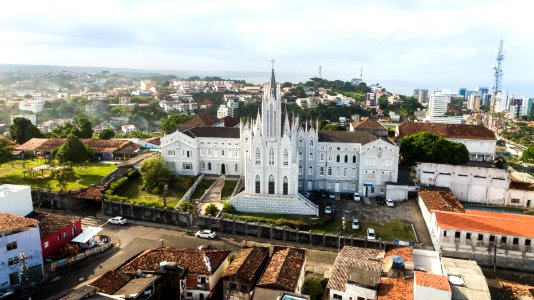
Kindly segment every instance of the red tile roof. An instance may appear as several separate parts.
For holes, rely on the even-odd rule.
[[[305,252],[303,249],[291,248],[277,248],[273,254],[269,263],[257,285],[258,286],[293,292],[296,290],[302,268],[304,268]]]
[[[233,260],[229,265],[225,271],[223,276],[237,276],[249,282],[253,280],[258,274],[263,271],[261,267],[264,261],[268,258],[269,254],[268,248],[262,247],[254,247],[240,250]]]
[[[211,126],[220,121],[216,116],[207,113],[203,113],[195,116],[189,120],[183,123],[181,126],[186,127],[207,127]]]
[[[377,300],[395,300],[414,299],[414,292],[413,279],[389,278],[382,277],[380,281],[379,289],[377,297]]]
[[[504,234],[516,236],[521,236],[530,238],[534,237],[534,216],[523,215],[507,213],[473,210],[469,210],[465,213],[460,213],[440,211],[435,211],[438,226],[448,229],[455,229],[500,234]]]
[[[160,145],[160,137],[151,137],[153,138],[148,138],[141,141],[144,143],[150,143],[156,145]]]
[[[112,296],[116,292],[123,286],[130,281],[129,277],[120,273],[119,271],[115,270],[110,270],[100,277],[91,283],[90,285],[96,288],[98,292],[107,294]]]
[[[502,295],[500,299],[513,299],[530,300],[534,300],[534,287],[532,286],[518,284],[506,282],[500,282],[502,287]]]
[[[372,273],[378,273],[379,278],[382,265],[382,261],[385,255],[384,251],[376,249],[345,246],[338,254],[332,269],[332,273],[327,285],[327,288],[339,291],[345,291],[346,285],[348,283],[351,269],[366,270]]]
[[[0,232],[8,232],[29,227],[34,227],[38,225],[38,221],[34,219],[19,216],[7,213],[0,212]]]
[[[379,129],[386,130],[386,128],[384,127],[376,121],[367,117],[365,117],[360,120],[352,123],[352,126],[355,128],[368,129]]]
[[[401,139],[406,136],[420,132],[427,132],[438,135],[444,138],[457,139],[468,139],[491,140],[496,140],[495,134],[489,129],[482,125],[452,124],[429,123],[423,122],[405,122],[398,126],[399,135],[395,139]]]
[[[438,211],[445,211],[458,212],[462,213],[466,211],[463,206],[455,195],[448,188],[434,187],[426,187],[419,190],[419,196],[429,211],[437,210]]]
[[[52,151],[62,146],[65,141],[65,138],[57,138],[45,139],[37,138],[33,138],[25,143],[16,147],[16,150],[21,151]],[[105,153],[112,153],[117,150],[129,145],[133,145],[135,144],[127,140],[113,140],[91,139],[80,139],[81,142],[96,152]]]
[[[67,215],[52,214],[36,213],[32,213],[29,217],[38,221],[39,225],[40,234],[41,238],[45,237],[75,223],[81,219],[75,216]]]
[[[424,272],[416,271],[415,272],[415,279],[416,285],[418,285],[428,287],[445,291],[451,291],[451,288],[447,277]]]
[[[405,262],[412,262],[414,261],[413,256],[413,248],[411,247],[396,247],[398,248],[393,248],[386,251],[386,256],[399,256],[403,258]]]
[[[230,252],[231,251],[215,250],[202,250],[185,248],[181,248],[159,247],[161,248],[150,249],[146,250],[121,267],[119,271],[130,274],[135,274],[139,270],[145,270],[154,271],[158,270],[160,266],[159,264],[164,261],[171,262],[176,262],[178,267],[186,269],[189,273],[201,275],[212,275],[226,259]],[[207,261],[208,259],[210,267],[208,270]]]

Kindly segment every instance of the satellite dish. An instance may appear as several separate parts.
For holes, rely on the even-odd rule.
[[[459,286],[465,286],[465,283],[462,277],[455,275],[450,275],[449,277],[448,275],[448,280],[452,285]]]

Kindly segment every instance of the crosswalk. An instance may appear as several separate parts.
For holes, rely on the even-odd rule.
[[[96,217],[88,216],[90,217],[85,217],[81,219],[82,228],[91,227],[102,227],[106,222],[106,221],[98,219]]]

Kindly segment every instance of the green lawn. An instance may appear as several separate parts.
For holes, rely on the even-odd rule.
[[[232,181],[228,180],[224,182],[226,183],[225,184],[221,192],[221,199],[222,201],[226,201],[231,195],[237,183],[237,181]]]
[[[140,205],[149,206],[153,206],[162,208],[164,205],[163,197],[160,195],[154,195],[142,190],[142,186],[143,186],[141,177],[129,179],[115,194],[119,196],[127,197],[129,202],[133,202]],[[175,185],[171,185],[169,188],[166,199],[167,208],[173,209],[186,192]]]
[[[207,179],[203,178],[199,185],[197,187],[195,191],[191,197],[191,199],[200,199],[204,193],[215,181],[216,180],[211,179]]]
[[[267,214],[269,213],[252,213],[236,212],[233,214],[224,213],[222,217],[226,218],[263,224],[271,224],[277,226],[287,226],[294,229],[309,230],[318,226],[322,226],[328,222],[329,217],[310,217],[299,215]]]
[[[402,223],[400,220],[394,220],[384,225],[382,225],[376,221],[372,220],[360,220],[360,230],[353,230],[351,226],[351,220],[346,220],[345,225],[345,229],[342,228],[342,220],[336,220],[324,226],[312,229],[312,232],[340,233],[345,236],[354,236],[365,237],[366,235],[367,228],[371,228],[375,229],[377,237],[383,240],[390,241],[396,239],[406,241],[415,241],[415,236],[410,225]]]
[[[45,164],[49,163],[42,159],[25,159],[23,160],[15,160],[11,162],[0,165],[0,182],[5,183],[25,185],[29,185],[35,188],[48,189],[49,184],[52,191],[58,191],[59,187],[56,180],[50,178],[50,171],[46,170],[42,172],[35,173],[31,175],[28,173],[24,174],[23,171]],[[76,179],[68,183],[67,190],[77,190],[81,188],[85,188],[93,184],[97,183],[103,178],[116,169],[116,165],[100,163],[89,163],[87,166],[73,167],[76,175]]]

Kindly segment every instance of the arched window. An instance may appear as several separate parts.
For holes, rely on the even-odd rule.
[[[356,154],[355,156],[354,154],[352,159],[353,163],[356,163]]]
[[[208,162],[208,170],[211,170],[211,162]]]
[[[324,176],[324,167],[321,166],[320,169],[320,176]]]
[[[302,147],[302,140],[299,140],[298,145],[300,147]]]
[[[309,166],[308,171],[308,175],[313,175],[313,170],[312,166]]]
[[[248,143],[248,138],[245,138],[245,144]]]
[[[310,147],[313,147],[314,145],[313,140],[310,140],[310,144],[309,142]]]
[[[190,157],[190,151],[186,151],[187,158],[188,157]]]
[[[323,161],[324,161],[324,153],[321,153],[320,156],[320,160]]]
[[[348,155],[345,155],[344,160],[345,163],[348,163]]]
[[[313,160],[313,152],[311,153],[309,153],[309,160]]]
[[[201,169],[204,170],[205,168],[205,163],[203,160],[201,163]]]
[[[299,152],[298,156],[299,160],[302,160],[303,158],[302,152]]]
[[[268,189],[268,194],[274,194],[275,192],[275,180],[273,175],[271,175],[269,176]]]
[[[283,158],[283,164],[284,166],[288,166],[288,150],[286,149],[284,149]]]
[[[332,161],[332,156],[330,153],[328,156],[328,161]]]
[[[224,156],[224,152],[225,153],[223,148],[221,151],[221,156]]]
[[[336,157],[336,162],[340,162],[340,156],[338,153]]]
[[[258,165],[262,164],[261,163],[261,153],[259,148],[257,148],[256,151],[256,160],[255,164]]]
[[[271,148],[270,147],[269,154],[269,165],[272,165],[270,166],[274,165],[274,150]]]
[[[255,179],[255,193],[259,194],[260,192],[260,188],[261,184],[260,183],[260,178],[258,174]]]
[[[332,168],[330,167],[328,167],[328,175],[331,176],[332,174]]]
[[[286,175],[283,179],[283,193],[284,195],[288,195],[288,179]]]
[[[303,175],[302,174],[303,169],[302,166],[299,166],[299,175]]]

